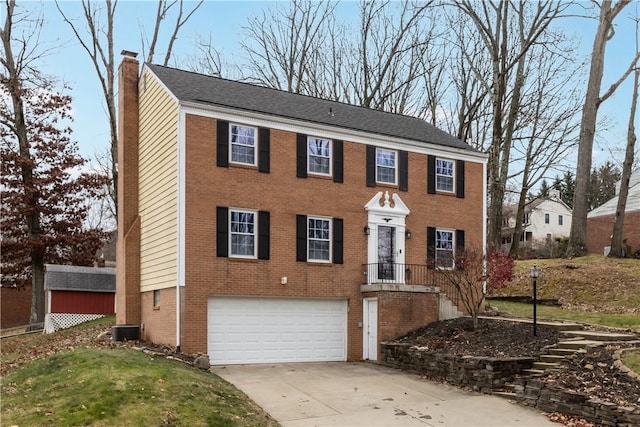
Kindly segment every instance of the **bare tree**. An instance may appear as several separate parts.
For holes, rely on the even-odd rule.
[[[169,2],[168,0],[158,0],[158,4],[156,14],[153,33],[149,47],[149,51],[146,56],[146,60],[149,64],[154,62],[156,48],[162,24],[174,5],[178,4],[178,10],[173,30],[169,38],[165,55],[163,65],[167,66],[172,55],[173,47],[178,35],[178,33],[181,28],[199,8],[203,4],[204,0],[199,0],[197,4],[185,15],[184,4],[184,0],[173,0]],[[144,56],[144,50],[145,40],[143,36],[142,43]]]
[[[214,45],[211,35],[206,38],[200,35],[199,34],[193,44],[198,52],[187,55],[185,60],[188,70],[208,75],[222,77],[223,73],[223,65],[222,54]]]
[[[82,0],[83,21],[86,25],[86,35],[80,30],[78,25],[68,18],[61,8],[60,3],[56,0],[56,5],[65,22],[70,26],[77,39],[90,58],[99,80],[106,105],[106,109],[109,126],[110,142],[110,174],[112,180],[110,195],[117,213],[118,199],[117,178],[118,174],[117,165],[117,121],[115,95],[115,71],[114,46],[114,21],[117,4],[117,0],[105,0],[104,8],[95,8],[89,0]],[[106,22],[102,24],[102,16],[104,12]]]
[[[0,57],[0,99],[11,100],[0,104],[0,154],[2,158],[0,183],[3,193],[3,213],[0,220],[2,229],[0,253],[2,257],[3,280],[12,279],[19,286],[31,283],[32,297],[30,323],[43,322],[45,313],[44,282],[44,262],[84,262],[91,258],[102,237],[102,230],[82,230],[88,208],[84,203],[84,196],[95,196],[94,189],[104,184],[103,178],[96,175],[81,174],[75,178],[71,176],[71,169],[84,165],[84,159],[77,155],[77,146],[68,138],[71,131],[65,121],[70,119],[71,97],[56,93],[53,81],[38,70],[37,63],[47,52],[40,40],[43,17],[17,12],[15,0],[4,0],[2,7],[6,15],[0,31],[2,50]]]
[[[629,119],[625,157],[623,164],[622,177],[620,181],[620,186],[611,243],[610,257],[622,257],[628,255],[623,252],[623,229],[627,198],[628,196],[630,179],[634,160],[634,151],[637,138],[635,132],[635,127],[634,123],[636,116],[636,112],[638,100],[638,91],[640,80],[640,69],[636,68],[634,75],[634,82]]]
[[[625,73],[602,96],[600,94],[604,65],[606,45],[615,35],[613,21],[631,1],[627,0],[619,0],[614,6],[612,0],[603,0],[600,6],[600,14],[592,51],[590,71],[586,94],[583,108],[576,174],[576,187],[574,195],[572,222],[567,252],[567,256],[578,256],[586,253],[586,233],[588,206],[588,188],[592,162],[592,150],[596,127],[598,107],[615,92],[617,88],[629,75],[640,57],[640,52],[638,52]]]
[[[502,207],[509,171],[514,132],[518,119],[524,82],[524,72],[530,48],[539,42],[553,20],[560,16],[566,6],[560,1],[541,1],[534,4],[522,0],[515,2],[503,0],[494,0],[477,3],[469,0],[460,0],[455,3],[473,22],[484,45],[493,71],[487,76],[477,75],[491,97],[492,111],[491,143],[488,148],[488,182],[489,204],[488,211],[489,221],[487,242],[492,249],[500,246],[502,223]]]
[[[511,246],[509,253],[512,258],[517,258],[523,225],[524,213],[527,203],[531,201],[529,192],[554,168],[558,168],[568,152],[576,145],[581,105],[580,80],[576,78],[582,65],[575,56],[568,45],[571,41],[564,38],[563,34],[550,31],[546,36],[553,39],[533,48],[530,62],[525,73],[527,81],[521,104],[519,122],[515,134],[511,162],[523,166],[521,170],[509,176],[509,181],[516,180],[520,183],[520,187]]]
[[[106,105],[110,136],[110,174],[112,181],[110,193],[115,211],[117,213],[117,181],[118,174],[117,165],[117,124],[115,90],[114,28],[118,0],[104,0],[104,7],[96,6],[89,0],[82,0],[82,16],[79,23],[73,20],[63,11],[60,2],[56,0],[56,6],[64,20],[70,27],[79,42],[90,58],[99,80]],[[169,61],[175,41],[180,29],[200,6],[202,4],[202,0],[185,16],[183,16],[183,0],[176,0],[169,2],[165,0],[159,0],[151,45],[148,60],[153,61],[161,25],[173,5],[179,4],[178,14],[173,31],[169,39],[164,62],[165,66]],[[80,26],[80,22],[85,25],[85,30]]]
[[[309,84],[308,74],[310,66],[314,61],[313,56],[319,54],[327,36],[327,24],[332,19],[336,3],[327,1],[315,2],[308,0],[292,0],[288,8],[277,5],[275,9],[265,12],[259,17],[251,18],[247,26],[243,27],[248,37],[240,44],[248,56],[249,63],[246,78],[261,85],[295,93],[307,93],[305,86]]]
[[[419,4],[403,1],[398,12],[392,9],[393,4],[388,1],[382,2],[369,2],[363,1],[360,5],[360,32],[353,48],[357,55],[351,55],[347,67],[349,74],[341,76],[343,83],[353,94],[357,104],[369,108],[400,113],[416,110],[423,107],[409,100],[407,95],[418,89],[417,85],[429,69],[423,66],[429,43],[435,36],[429,23],[424,20],[428,17],[427,13],[433,5],[432,1]]]

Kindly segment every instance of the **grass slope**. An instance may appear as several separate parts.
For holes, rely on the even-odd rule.
[[[496,291],[490,291],[490,296],[499,296],[532,295],[532,280],[530,276],[530,269],[535,264],[540,268],[540,276],[537,281],[538,298],[558,299],[565,308],[572,308],[603,313],[615,313],[640,314],[640,261],[633,259],[612,259],[597,255],[589,256],[572,259],[526,260],[516,262],[515,277],[506,288]]]
[[[214,374],[196,369],[184,363],[146,354],[121,343],[114,343],[97,335],[113,326],[114,318],[109,317],[50,334],[30,334],[2,339],[0,356],[2,399],[0,413],[1,425],[33,426],[37,425],[136,426],[279,426],[264,411],[240,391]]]

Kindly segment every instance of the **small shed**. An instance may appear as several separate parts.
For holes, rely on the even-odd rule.
[[[45,332],[52,332],[107,315],[115,314],[115,282],[116,273],[115,268],[107,267],[87,267],[64,265],[45,264],[45,295],[46,299]]]

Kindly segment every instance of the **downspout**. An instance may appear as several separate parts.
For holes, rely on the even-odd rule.
[[[483,194],[482,225],[483,229],[482,236],[482,245],[484,264],[483,268],[486,278],[486,273],[487,239],[487,159],[483,163]],[[487,284],[485,279],[483,282],[483,295],[486,296],[487,292]]]
[[[181,350],[181,329],[182,325],[181,318],[182,315],[181,310],[181,288],[184,287],[185,281],[185,213],[186,165],[185,156],[186,152],[185,145],[185,114],[181,106],[178,107],[177,152],[177,235],[177,267],[176,290],[176,350],[179,354]]]

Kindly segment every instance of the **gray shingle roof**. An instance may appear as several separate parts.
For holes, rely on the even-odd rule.
[[[45,290],[73,291],[106,292],[115,292],[116,286],[116,273],[115,268],[104,267],[102,268],[86,267],[63,265],[45,264]]]
[[[384,112],[356,106],[249,84],[152,64],[145,64],[180,101],[184,101],[221,106],[309,122],[410,140],[477,152],[474,148],[423,120],[414,117]]]

